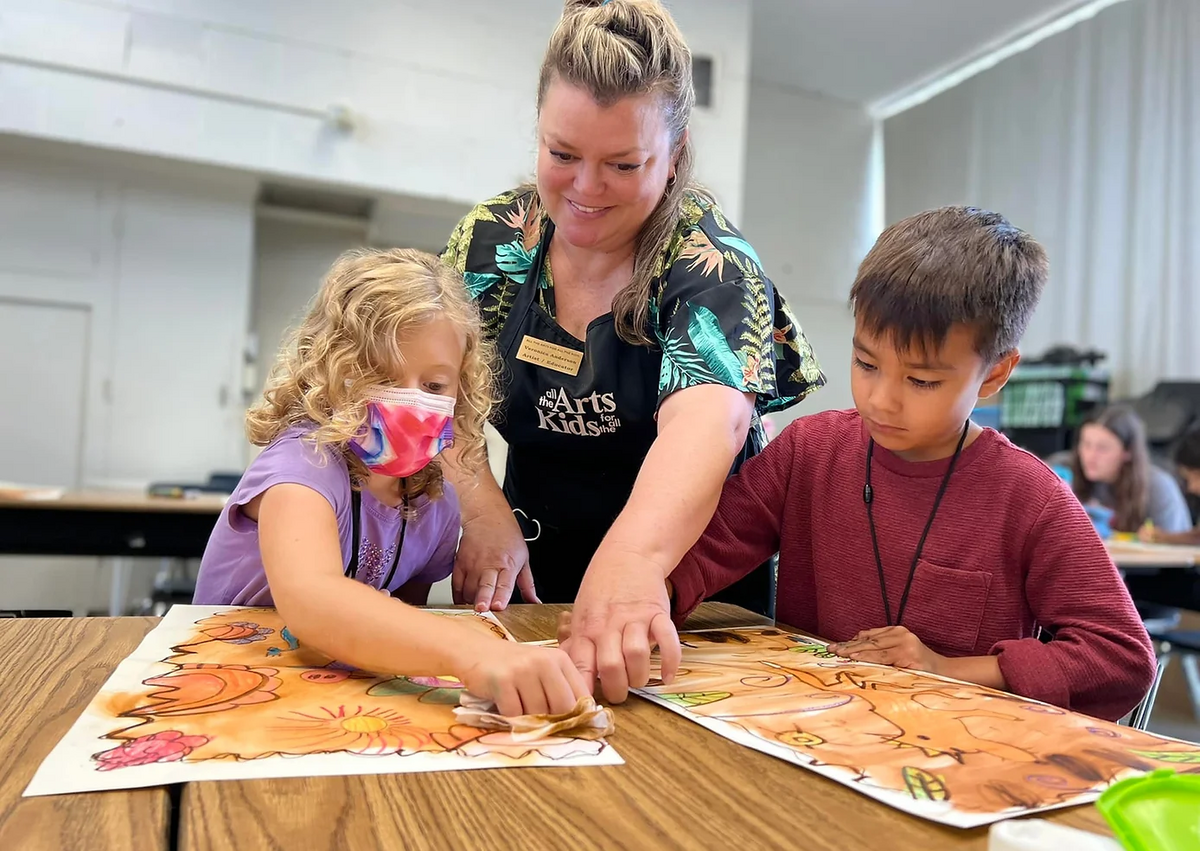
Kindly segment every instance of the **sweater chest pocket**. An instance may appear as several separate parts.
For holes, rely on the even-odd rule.
[[[987,571],[949,568],[921,559],[918,564],[905,610],[902,625],[911,631],[929,648],[944,655],[970,655],[976,648],[993,576]]]

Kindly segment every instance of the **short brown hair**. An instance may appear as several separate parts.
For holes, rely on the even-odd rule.
[[[990,364],[1017,346],[1042,293],[1048,272],[1047,256],[1041,244],[999,214],[971,207],[951,206],[920,213],[886,228],[861,264],[850,297],[851,309],[873,335],[889,334],[899,350],[915,346],[937,350],[955,324],[965,324],[975,329],[975,349]]]

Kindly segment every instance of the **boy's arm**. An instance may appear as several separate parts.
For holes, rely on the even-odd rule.
[[[1080,504],[1062,487],[1047,502],[1027,539],[1025,596],[1038,624],[1055,637],[1046,644],[1035,638],[999,642],[990,652],[999,654],[999,666],[1010,691],[1109,720],[1120,719],[1144,697],[1155,675],[1156,663],[1149,638],[1117,570]]]
[[[785,499],[790,485],[793,466],[800,458],[802,425],[796,423],[783,430],[759,455],[746,462],[738,473],[726,481],[716,511],[701,537],[670,574],[669,587],[672,592],[672,617],[680,625],[699,603],[748,574],[778,551]]]

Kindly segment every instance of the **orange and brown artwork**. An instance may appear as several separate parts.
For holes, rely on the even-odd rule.
[[[461,768],[554,765],[618,764],[622,761],[605,742],[558,738],[516,743],[510,735],[462,725],[454,714],[463,684],[452,677],[408,677],[377,674],[344,666],[299,643],[273,609],[177,606],[120,667],[38,771],[26,795],[132,787],[194,780],[442,770]],[[512,640],[494,617],[463,610],[436,611],[503,640]]]
[[[1093,801],[1110,783],[1134,773],[1167,767],[1183,772],[1200,772],[1200,746],[1150,734],[987,688],[887,666],[856,662],[839,658],[811,639],[774,629],[748,628],[682,634],[683,660],[677,679],[667,687],[656,681],[640,693],[733,741],[802,765],[897,808],[950,825],[970,827],[1029,812]]]

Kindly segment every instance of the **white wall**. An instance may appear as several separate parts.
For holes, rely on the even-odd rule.
[[[332,263],[342,252],[366,244],[368,224],[315,217],[288,218],[260,213],[255,232],[255,264],[252,324],[258,350],[257,372],[251,383],[256,399],[273,364],[287,331],[298,323]]]
[[[136,169],[125,159],[19,140],[0,140],[0,303],[37,305],[87,317],[85,340],[50,338],[23,355],[47,375],[67,375],[82,388],[64,392],[60,402],[69,409],[50,411],[33,394],[19,393],[5,398],[4,421],[32,424],[54,434],[60,417],[83,427],[62,429],[62,435],[77,434],[75,445],[61,446],[66,464],[46,463],[44,476],[28,466],[29,442],[4,442],[0,447],[0,478],[77,487],[144,486],[152,480],[197,480],[218,469],[238,469],[242,462],[241,356],[249,312],[254,181],[211,172],[196,173],[149,164]],[[0,608],[45,606],[83,610],[105,603],[104,579],[96,577],[96,559],[0,559]],[[5,381],[32,368],[14,356],[4,358]],[[152,567],[140,571],[137,592],[144,593]],[[87,364],[81,372],[76,361],[82,354]]]
[[[288,176],[393,193],[474,202],[514,185],[531,170],[536,78],[545,43],[563,7],[559,0],[455,0],[362,0],[344,5],[315,0],[132,0],[119,4],[98,0],[4,0],[0,5],[0,131],[229,166],[261,174]],[[715,55],[715,110],[696,119],[693,128],[700,149],[701,174],[738,216],[741,195],[749,56],[750,0],[673,3],[678,23],[696,52]],[[331,105],[347,106],[356,121],[352,133],[339,132],[325,117]]]
[[[798,416],[825,410],[852,407],[849,380],[852,322],[846,301],[858,264],[874,240],[876,219],[873,150],[873,124],[861,106],[754,79],[750,90],[743,230],[760,255],[772,280],[793,306],[827,376],[828,384],[807,400],[775,417],[781,425]]]

